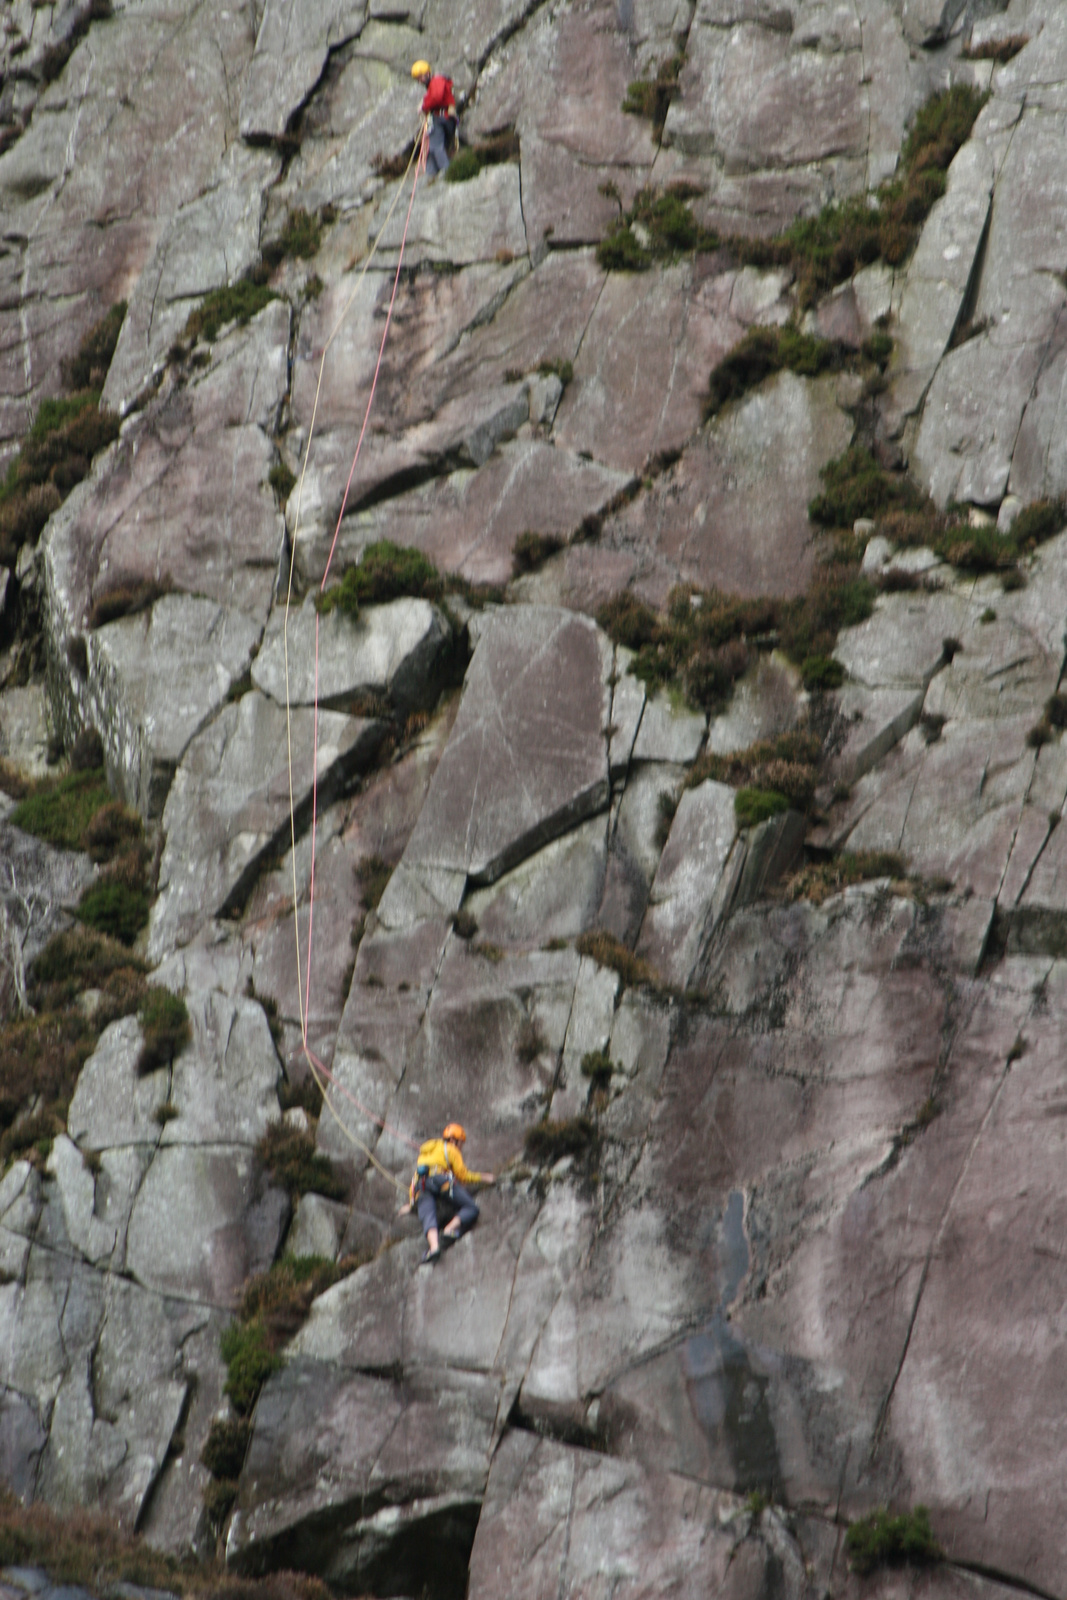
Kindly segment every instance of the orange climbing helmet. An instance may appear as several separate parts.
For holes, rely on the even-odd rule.
[[[442,1138],[447,1142],[464,1143],[466,1139],[466,1134],[464,1128],[457,1123],[450,1123],[443,1130]]]

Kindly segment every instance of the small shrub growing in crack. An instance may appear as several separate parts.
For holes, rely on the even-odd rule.
[[[250,1426],[246,1421],[215,1419],[200,1457],[201,1462],[216,1479],[234,1480],[240,1475],[251,1434]]]
[[[164,1066],[169,1066],[191,1040],[191,1024],[184,999],[161,986],[152,986],[146,992],[139,1011],[143,1037],[143,1043],[137,1065],[138,1074],[144,1075]]]
[[[580,1068],[582,1075],[588,1079],[594,1088],[604,1088],[609,1085],[615,1066],[606,1052],[602,1050],[585,1052],[582,1058]]]
[[[126,301],[119,301],[89,330],[82,340],[77,353],[62,369],[65,384],[71,391],[101,390],[107,377],[127,309]]]
[[[239,1415],[246,1416],[251,1412],[263,1383],[282,1364],[279,1355],[272,1349],[267,1331],[261,1323],[243,1324],[237,1321],[223,1332],[220,1344],[222,1358],[227,1368],[227,1375],[224,1390]]]
[[[850,355],[841,344],[801,332],[793,323],[782,327],[752,326],[736,346],[713,369],[709,382],[709,394],[704,410],[705,420],[713,418],[724,405],[741,397],[774,373],[786,369],[808,377],[839,368],[849,362]]]
[[[89,886],[83,893],[74,914],[82,924],[116,939],[126,945],[132,945],[138,934],[148,923],[150,908],[150,896],[144,888],[110,877]]]
[[[313,1192],[335,1200],[344,1198],[345,1186],[329,1159],[317,1150],[314,1139],[307,1133],[278,1122],[269,1128],[256,1147],[257,1156],[278,1187],[285,1189],[293,1200],[306,1193]]]
[[[896,267],[908,257],[929,211],[945,191],[947,168],[966,139],[987,96],[968,86],[958,85],[934,96],[918,111],[901,153],[897,173],[878,188],[871,203],[866,195],[828,205],[816,217],[802,218],[773,239],[733,238],[726,242],[738,261],[760,267],[788,266],[797,281],[797,297],[802,310],[812,306],[833,287],[851,277],[857,269],[881,259]]]
[[[268,475],[268,481],[274,492],[278,506],[284,507],[297,481],[296,476],[284,461],[279,461],[270,468]]]
[[[250,274],[234,284],[211,291],[190,315],[185,325],[184,338],[192,344],[201,339],[212,344],[223,328],[233,323],[244,326],[271,301],[277,298],[276,293]]]
[[[786,897],[793,901],[803,899],[817,905],[848,887],[861,882],[887,878],[897,884],[907,879],[907,870],[902,857],[898,853],[868,851],[864,852],[843,852],[831,860],[808,864],[788,880],[785,891]]]
[[[676,53],[661,61],[652,79],[638,79],[629,83],[622,105],[623,112],[645,118],[651,122],[654,141],[658,144],[661,140],[669,106],[677,91],[679,74],[685,64],[684,53]]]
[[[540,1057],[547,1047],[547,1043],[540,1025],[535,1018],[525,1018],[520,1028],[516,1048],[516,1053],[520,1061],[528,1065]]]
[[[754,827],[789,809],[789,800],[782,792],[751,787],[746,787],[737,791],[734,802],[737,825],[741,830]]]
[[[658,986],[660,979],[649,963],[639,958],[625,945],[611,934],[603,930],[595,930],[581,934],[575,941],[575,949],[579,954],[593,959],[598,965],[610,968],[618,974],[624,986]]]
[[[540,1165],[551,1165],[568,1155],[578,1156],[584,1153],[594,1141],[595,1131],[592,1123],[587,1117],[581,1116],[573,1119],[563,1120],[544,1119],[527,1130],[524,1140],[524,1150],[529,1159]]]
[[[559,536],[540,534],[529,531],[518,536],[513,547],[512,556],[512,570],[514,578],[540,569],[550,557],[556,554],[563,546],[564,541]]]
[[[443,583],[432,563],[417,549],[397,546],[386,539],[366,547],[358,564],[345,570],[340,582],[317,598],[316,607],[322,614],[336,608],[353,617],[358,616],[360,605],[382,603],[405,596],[437,600],[443,592]]]
[[[845,1545],[853,1572],[865,1577],[881,1567],[926,1566],[939,1563],[943,1558],[943,1553],[933,1534],[927,1509],[919,1504],[911,1511],[894,1516],[884,1509],[880,1509],[852,1523],[846,1535]]]
[[[1021,33],[984,41],[976,46],[968,45],[961,52],[962,58],[968,60],[991,60],[998,64],[1003,64],[1012,59],[1030,42],[1028,35]]]

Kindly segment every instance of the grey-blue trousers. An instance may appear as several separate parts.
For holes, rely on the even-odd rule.
[[[450,134],[454,125],[454,119],[444,117],[434,113],[432,117],[429,139],[426,172],[428,179],[446,169],[449,163],[447,148]]]
[[[427,1177],[425,1187],[418,1192],[417,1211],[424,1233],[428,1235],[430,1228],[440,1228],[458,1214],[460,1221],[460,1234],[466,1233],[475,1225],[479,1216],[479,1209],[469,1191],[461,1184],[453,1180],[450,1194],[447,1181],[439,1175]]]

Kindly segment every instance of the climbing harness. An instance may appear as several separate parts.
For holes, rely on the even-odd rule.
[[[428,133],[425,124],[413,145],[403,177],[384,220],[363,263],[356,282],[323,347],[308,434],[299,476],[283,631],[294,926],[302,1051],[325,1104],[344,1135],[385,1178],[403,1192],[403,1183],[384,1167],[369,1147],[347,1126],[332,1098],[330,1089],[353,1105],[361,1115],[415,1150],[416,1142],[388,1124],[345,1087],[310,1048],[308,1040],[315,891],[315,864],[317,821],[317,774],[319,715],[319,615],[316,610],[312,761],[312,806],[308,928],[306,960],[302,963],[297,872],[288,630],[304,484],[314,434],[327,354],[352,306],[414,166],[414,173],[390,299],[367,403],[319,591],[325,590],[352,484],[369,421],[393,315],[418,179],[426,164]]]

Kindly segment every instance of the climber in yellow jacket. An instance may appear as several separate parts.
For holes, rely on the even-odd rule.
[[[457,1123],[448,1123],[440,1138],[427,1141],[419,1148],[416,1170],[410,1183],[408,1204],[401,1208],[401,1216],[416,1210],[427,1241],[427,1248],[419,1265],[432,1265],[440,1258],[442,1242],[453,1243],[477,1223],[479,1208],[464,1185],[470,1183],[495,1184],[494,1174],[471,1171],[466,1167],[460,1147],[466,1140],[465,1130]],[[441,1211],[447,1212],[450,1220],[440,1233]]]

